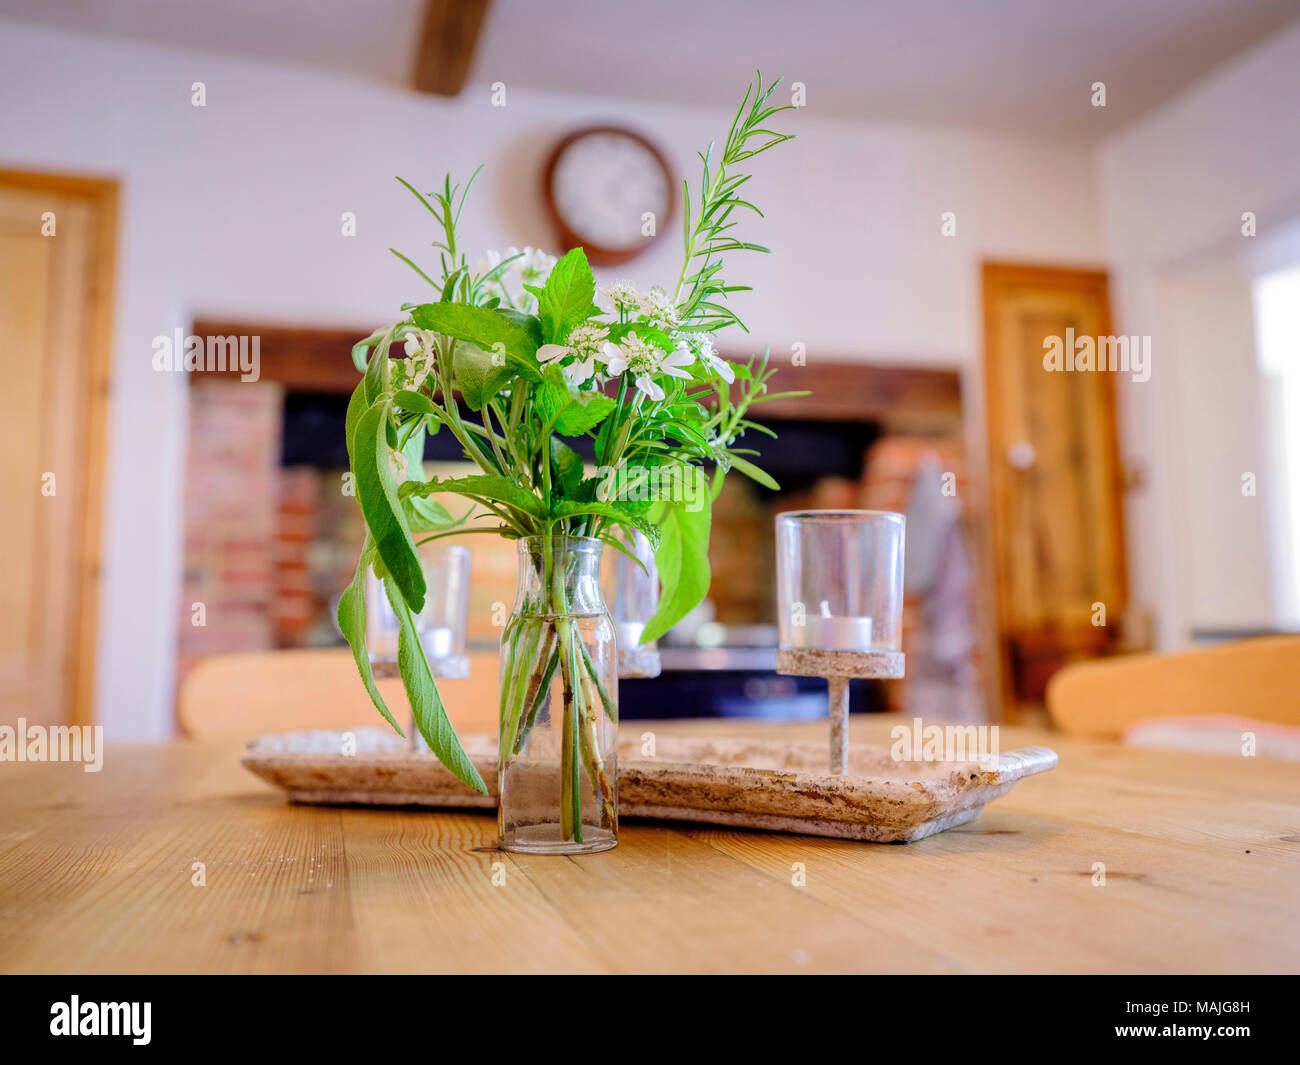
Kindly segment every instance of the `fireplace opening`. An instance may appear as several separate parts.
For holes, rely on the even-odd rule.
[[[347,357],[353,332],[276,329],[229,322],[195,322],[195,332],[262,336],[262,379],[252,384],[200,373],[191,377],[183,584],[178,629],[178,677],[204,655],[285,648],[345,646],[333,620],[338,596],[351,579],[365,531],[355,499],[347,490],[346,407],[357,376]],[[621,698],[625,718],[738,713],[791,717],[825,714],[824,682],[775,676],[774,518],[785,509],[905,509],[920,456],[934,453],[966,483],[957,374],[841,364],[801,368],[781,387],[809,387],[813,397],[762,404],[755,412],[779,437],[750,432],[742,439],[755,461],[782,485],[777,493],[733,473],[714,506],[710,559],[713,575],[709,599],[661,642],[664,674],[654,681],[627,681]],[[516,545],[492,536],[464,537],[473,554],[468,637],[469,651],[496,652],[500,622],[515,595]],[[426,440],[427,472],[444,477],[474,472],[453,436],[445,429]],[[898,701],[899,687],[854,682],[854,709],[879,709]],[[918,622],[915,603],[904,614],[904,642]],[[456,515],[467,513],[469,503],[452,496],[444,500]],[[573,442],[589,462],[594,460],[590,438]]]

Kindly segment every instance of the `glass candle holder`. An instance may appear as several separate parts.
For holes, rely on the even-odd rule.
[[[421,562],[426,584],[425,606],[414,622],[434,678],[450,679],[467,677],[469,673],[469,661],[465,651],[471,554],[468,548],[457,545],[445,545],[422,551]],[[399,624],[382,582],[369,570],[365,582],[366,624],[366,644],[372,670],[376,678],[398,677]],[[427,749],[411,715],[407,732],[412,750]]]
[[[817,510],[780,513],[776,519],[777,578],[779,639],[781,650],[876,652],[901,650],[905,518],[900,514],[882,511]]]
[[[424,549],[421,558],[427,588],[425,606],[418,619],[417,626],[429,665],[435,677],[452,679],[469,676],[469,661],[465,651],[471,557],[471,549],[458,545],[442,545]]]
[[[647,623],[659,607],[659,581],[654,559],[654,552],[648,539],[641,532],[635,532],[625,542],[629,554],[635,557],[635,561],[622,552],[614,552],[615,582],[611,614],[615,625],[619,677],[629,678],[652,678],[660,675],[661,663],[656,640],[642,645],[641,640]]]

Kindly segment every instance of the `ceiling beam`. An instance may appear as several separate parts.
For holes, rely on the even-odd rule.
[[[468,76],[489,0],[427,0],[424,21],[417,52],[414,74],[414,86],[419,91],[455,98],[459,94]]]

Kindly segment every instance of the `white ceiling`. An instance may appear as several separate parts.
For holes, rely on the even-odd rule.
[[[1109,133],[1156,106],[1300,14],[1300,0],[655,0],[493,0],[470,82],[493,82],[592,95],[725,106],[754,67],[805,83],[811,112],[849,118],[972,126],[1017,133],[1090,139]],[[424,3],[417,0],[0,0],[0,14],[95,33],[325,68],[391,84],[408,84]],[[1090,106],[1090,85],[1106,82],[1107,108]]]

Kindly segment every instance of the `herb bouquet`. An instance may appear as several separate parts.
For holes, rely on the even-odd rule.
[[[496,532],[519,543],[520,574],[517,600],[503,633],[499,755],[501,836],[506,849],[558,853],[605,849],[616,842],[617,675],[613,628],[599,588],[602,547],[626,552],[630,537],[641,532],[653,545],[662,587],[659,608],[646,624],[642,642],[657,639],[705,597],[709,582],[708,547],[711,503],[727,470],[734,469],[771,488],[776,485],[734,445],[747,429],[763,430],[746,417],[751,405],[772,397],[767,359],[732,365],[716,355],[713,336],[722,327],[743,325],[726,304],[727,294],[744,289],[722,279],[724,253],[768,250],[735,237],[738,216],[758,209],[743,196],[746,161],[790,137],[766,128],[779,111],[760,75],[749,87],[719,154],[710,143],[695,200],[685,182],[684,260],[675,286],[641,292],[622,282],[605,290],[606,306],[598,306],[595,279],[581,247],[555,261],[534,252],[496,256],[472,270],[458,242],[458,223],[472,180],[462,192],[448,177],[440,191],[426,197],[404,181],[437,225],[440,268],[431,275],[398,253],[436,292],[433,302],[405,304],[403,319],[359,342],[352,354],[364,376],[348,404],[346,429],[351,468],[367,531],[355,578],[340,600],[339,622],[373,702],[395,729],[401,731],[376,688],[365,646],[365,576],[369,568],[380,578],[400,626],[399,669],[418,729],[438,759],[470,787],[487,791],[446,716],[416,628],[427,590],[417,549],[431,540],[468,531]],[[425,481],[421,464],[426,434],[449,431],[481,473]],[[459,520],[430,496],[456,493],[474,504]],[[597,468],[590,472],[571,442],[591,437]],[[463,529],[467,518],[490,514],[498,524],[493,529]]]

